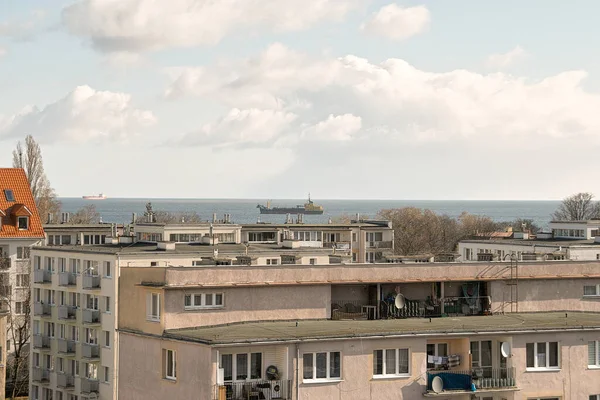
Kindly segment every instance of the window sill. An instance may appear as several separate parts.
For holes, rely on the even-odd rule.
[[[164,377],[163,376],[163,381],[170,382],[168,383],[173,383],[173,384],[177,382],[177,379],[176,378]]]
[[[587,369],[590,370],[600,370],[600,365],[596,366],[592,365],[588,365]]]
[[[598,300],[600,300],[600,295],[585,295],[581,298],[583,299]]]
[[[194,311],[213,310],[224,309],[224,306],[201,306],[196,307],[184,307],[184,310],[187,311]]]
[[[374,381],[378,381],[383,380],[381,381],[391,380],[406,379],[411,378],[411,375],[407,374],[402,374],[400,375],[387,375],[373,376],[371,380]]]
[[[532,368],[528,367],[530,368],[526,368],[526,372],[559,372],[562,370],[559,368]]]
[[[339,383],[345,381],[342,379],[304,379],[302,383],[305,384],[334,384]]]
[[[147,318],[146,322],[147,320],[147,322],[160,323],[160,319],[153,319]]]

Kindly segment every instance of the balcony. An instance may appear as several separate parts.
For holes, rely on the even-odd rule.
[[[52,275],[51,271],[44,269],[35,269],[34,271],[34,275],[33,282],[36,283],[40,283],[42,284],[47,283],[51,283],[52,279]]]
[[[72,286],[76,285],[76,276],[74,273],[68,272],[63,272],[59,273],[59,281],[58,285],[61,286]]]
[[[366,243],[368,248],[375,249],[392,249],[392,241],[369,241]]]
[[[323,242],[323,248],[334,248],[337,250],[350,250],[351,246],[351,245],[349,241],[339,241],[337,242]]]
[[[36,349],[50,349],[50,337],[45,335],[38,334],[34,334],[33,337],[33,347]]]
[[[77,308],[75,306],[63,305],[58,307],[58,319],[65,320],[77,319],[76,318],[76,312]]]
[[[49,382],[49,375],[50,371],[48,369],[40,367],[33,367],[32,370],[32,381],[37,382]]]
[[[80,389],[82,394],[98,393],[99,391],[99,381],[94,379],[84,378],[80,378]]]
[[[85,324],[100,324],[100,310],[84,309],[82,311],[82,322]]]
[[[45,304],[40,302],[36,302],[35,304],[34,302],[34,308],[33,312],[34,316],[44,316],[48,317],[51,316],[51,307],[49,304]]]
[[[58,353],[60,353],[66,355],[74,355],[76,352],[76,345],[75,341],[71,340],[62,339],[58,339],[57,341],[58,347]]]
[[[57,387],[60,388],[65,389],[74,388],[74,376],[63,373],[57,373]]]
[[[477,392],[490,392],[513,391],[517,390],[514,368],[498,368],[485,367],[462,371],[433,371],[427,372],[427,390],[424,396],[429,397],[446,396],[450,394],[472,393],[471,388],[473,383],[477,389]],[[437,376],[441,377],[443,384],[443,391],[439,393],[434,392],[432,386],[433,379]]]
[[[11,266],[11,259],[8,257],[0,257],[0,270],[9,270]]]
[[[99,345],[95,344],[82,343],[81,347],[82,353],[82,357],[88,359],[94,359],[99,358]]]
[[[101,286],[101,280],[100,276],[92,275],[83,275],[82,280],[82,285],[83,289],[99,289]]]
[[[241,382],[225,382],[224,385],[215,385],[213,396],[213,400],[228,399],[261,399],[270,400],[274,399],[281,400],[291,400],[291,384],[290,380],[275,380],[269,381],[265,380],[263,381]]]

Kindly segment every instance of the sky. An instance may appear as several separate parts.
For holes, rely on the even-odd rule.
[[[187,198],[304,198],[309,191],[314,199],[522,199],[557,200],[576,192],[600,193],[595,177],[600,141],[600,27],[596,20],[600,7],[598,0],[505,0],[501,2],[474,0],[381,1],[377,0],[24,0],[0,2],[0,166],[11,166],[11,149],[29,133],[41,144],[47,176],[60,197],[75,197],[103,192],[110,197]]]

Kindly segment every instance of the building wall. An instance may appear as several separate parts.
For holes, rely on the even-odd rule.
[[[330,311],[331,288],[327,285],[304,287],[269,287],[213,289],[207,290],[200,289],[174,290],[166,290],[164,329],[174,329],[195,326],[205,326],[246,321],[273,320],[324,319],[329,317]],[[184,310],[184,295],[194,293],[224,293],[224,307],[219,309]],[[131,324],[130,320],[125,323]]]
[[[600,298],[594,297],[583,297],[583,285],[596,285],[600,284],[600,279],[549,279],[545,280],[518,280],[518,312],[525,312],[561,311],[565,310],[574,311],[583,311],[600,312]],[[497,312],[506,311],[510,311],[510,304],[506,304],[510,299],[510,287],[504,282],[490,282],[489,284],[492,303],[492,311]]]
[[[8,315],[0,315],[0,399],[4,399],[5,389],[6,375],[7,353],[8,355],[7,349],[5,345],[7,341],[7,321]]]
[[[119,281],[119,298],[121,306],[119,312],[119,327],[129,329],[136,330],[158,335],[162,334],[165,324],[165,298],[164,291],[160,288],[156,288],[149,286],[141,286],[142,282],[155,282],[160,283],[165,282],[165,268],[150,267],[148,268],[121,268]],[[147,321],[147,293],[160,293],[160,302],[161,314],[160,322]]]
[[[203,345],[139,336],[121,332],[120,337],[118,395],[120,399],[135,400],[195,399],[211,399],[213,388],[212,384],[216,373],[216,364],[210,348]],[[176,350],[177,380],[173,381],[164,378],[164,366],[163,349]]]

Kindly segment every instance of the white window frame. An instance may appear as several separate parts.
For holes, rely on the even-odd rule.
[[[187,310],[215,309],[219,309],[224,307],[224,299],[225,297],[223,292],[214,292],[212,293],[188,293],[184,294],[184,309]],[[212,296],[212,304],[207,306],[206,302],[207,296]],[[216,304],[216,298],[219,294],[221,297],[221,304]],[[186,301],[189,297],[190,301],[189,305],[186,305]],[[199,299],[200,305],[196,305],[196,300]]]
[[[161,304],[160,297],[160,293],[152,292],[147,294],[147,305],[146,310],[147,316],[147,320],[153,322],[160,322],[161,315],[160,308]],[[154,310],[154,304],[155,306],[154,300],[156,297],[156,310]]]
[[[176,362],[177,364],[176,354],[175,350],[168,349],[164,349],[164,378],[168,380],[173,380],[174,382],[177,378],[177,369]],[[169,370],[169,360],[171,361],[172,367],[172,371]]]
[[[596,394],[594,395],[589,395],[589,400],[600,400],[600,394]]]
[[[373,378],[382,378],[411,377],[411,352],[409,348],[397,348],[395,349],[377,349],[373,351],[373,364],[375,367],[375,352],[380,351],[382,352],[382,374],[377,374],[373,373]],[[386,353],[392,351],[395,353],[395,373],[387,373],[387,358]],[[408,368],[408,372],[400,372],[400,351],[407,351]]]
[[[588,341],[588,368],[593,369],[600,369],[600,340],[597,340],[593,341]],[[594,346],[594,351],[593,349],[595,360],[594,364],[590,364],[589,360],[590,350],[590,346],[594,345],[592,346]]]
[[[105,261],[104,264],[104,278],[112,278],[112,263],[109,261]]]
[[[17,219],[17,226],[18,230],[28,230],[29,228],[30,221],[28,216],[18,216]],[[19,222],[23,219],[25,219],[25,228],[21,228],[21,222]]]
[[[427,345],[434,345],[434,352],[433,357],[438,357],[443,356],[441,357],[448,356],[450,353],[450,347],[448,343],[446,342],[441,342],[437,343],[427,343]],[[446,347],[446,353],[444,356],[440,351],[440,345],[445,345]],[[434,367],[427,367],[428,370],[432,370],[435,369],[435,365]],[[427,354],[426,352],[426,356],[430,356]],[[429,364],[428,361],[427,364]]]
[[[255,352],[226,353],[220,354],[219,364],[220,368],[225,368],[222,366],[223,360],[222,362],[223,356],[231,356],[232,361],[231,370],[232,375],[232,380],[226,380],[226,382],[236,382],[259,381],[264,378],[263,373],[263,367],[265,362],[265,358],[264,353],[255,351]],[[245,380],[241,380],[237,379],[238,374],[237,367],[237,355],[246,355],[246,371],[247,375]],[[256,354],[260,354],[260,362],[261,364],[258,370],[261,376],[257,378],[252,378],[252,356]]]
[[[534,367],[527,366],[527,353],[526,355],[526,371],[555,371],[561,369],[561,343],[557,341],[550,342],[529,342],[525,344],[533,344],[534,348]],[[544,366],[538,366],[538,344],[542,343],[546,344],[546,362]],[[557,353],[556,357],[558,366],[550,366],[550,343],[557,343]],[[527,346],[525,351],[527,352]]]
[[[17,260],[26,260],[30,258],[30,247],[26,246],[20,246],[18,247],[17,248]]]
[[[315,383],[322,382],[341,381],[343,372],[342,366],[343,362],[342,353],[341,351],[329,351],[325,352],[311,352],[303,353],[302,358],[302,378],[304,383]],[[317,355],[322,353],[326,353],[326,378],[317,378]],[[340,377],[331,377],[331,355],[338,352],[340,361],[339,372]],[[312,378],[304,378],[304,357],[307,355],[312,355]]]
[[[596,284],[598,285],[584,285],[583,293],[583,297],[600,297],[600,284]],[[594,288],[595,289],[594,294],[586,294],[586,287],[589,291],[590,288]]]

